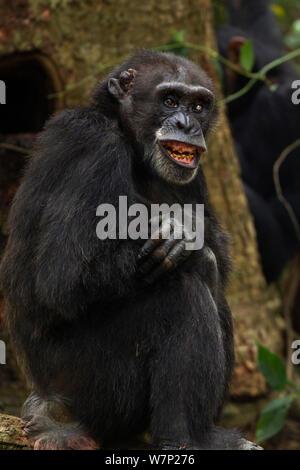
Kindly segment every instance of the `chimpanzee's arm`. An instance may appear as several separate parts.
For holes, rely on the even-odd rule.
[[[57,314],[66,318],[71,318],[86,307],[87,303],[99,300],[108,301],[123,295],[131,288],[138,248],[137,244],[129,240],[98,240],[96,233],[96,227],[99,220],[96,216],[97,206],[102,203],[118,205],[118,195],[127,195],[130,205],[132,188],[130,149],[119,133],[116,123],[109,121],[90,110],[84,108],[62,113],[50,120],[41,136],[34,156],[25,175],[24,181],[17,193],[10,218],[11,232],[8,246],[2,268],[1,276],[7,297],[11,294],[15,303],[30,305],[36,303]]]

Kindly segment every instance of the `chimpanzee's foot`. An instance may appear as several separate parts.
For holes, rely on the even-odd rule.
[[[233,450],[263,450],[263,448],[252,442],[245,439],[240,439],[234,446],[230,447],[227,446],[223,448],[218,446],[216,447],[212,444],[210,445],[188,444],[163,443],[161,445],[159,448],[161,450],[170,450],[168,451],[177,450]]]
[[[190,449],[188,443],[183,442],[182,444],[174,442],[168,441],[161,441],[159,448],[161,450],[171,450],[169,451],[176,450],[186,450]]]
[[[96,450],[100,448],[98,444],[93,439],[86,435],[77,423],[59,425],[46,416],[34,415],[26,421],[23,421],[24,428],[23,429],[25,435],[33,446],[34,450]]]
[[[162,450],[231,450],[263,450],[263,448],[252,442],[246,439],[238,432],[234,430],[219,429],[215,428],[207,433],[204,439],[196,443],[191,441],[185,442],[179,442],[168,440],[169,441],[163,440],[158,447]]]
[[[213,449],[232,450],[263,450],[263,448],[252,442],[248,440],[239,432],[235,430],[224,429],[220,428],[214,428],[209,435],[208,442],[207,441],[208,446],[203,448]]]
[[[239,450],[262,450],[264,449],[260,446],[244,438],[240,440],[240,446]]]
[[[59,429],[61,430],[55,430],[49,431],[38,438],[34,443],[34,450],[98,450],[100,447],[94,440],[89,437],[85,435],[79,430],[70,429],[64,428]]]

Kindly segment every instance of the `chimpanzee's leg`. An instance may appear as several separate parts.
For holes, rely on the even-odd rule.
[[[162,447],[169,446],[176,448],[188,446],[194,448],[198,446],[212,427],[218,410],[224,398],[225,379],[227,366],[220,320],[215,302],[206,284],[199,280],[183,278],[181,286],[177,286],[173,291],[172,305],[174,309],[173,324],[166,338],[162,338],[162,343],[153,358],[151,367],[152,385],[151,396],[153,413],[152,418],[152,435],[154,443]]]
[[[224,326],[226,311],[218,312],[217,306],[206,284],[201,281],[197,283],[187,278],[182,281],[182,286],[174,286],[171,302],[174,310],[173,325],[166,339],[162,339],[161,347],[156,352],[151,360],[151,399],[152,413],[151,432],[154,445],[164,449],[258,449],[255,445],[245,440],[239,432],[216,429],[214,424],[224,401],[229,380],[232,360],[226,341],[230,340],[231,335],[225,332]],[[220,309],[225,308],[220,303]]]
[[[141,352],[140,313],[139,309],[120,306],[119,312],[114,312],[118,319],[117,324],[113,315],[103,319],[100,315],[87,326],[84,318],[76,329],[63,331],[64,339],[39,345],[43,367],[32,379],[38,392],[29,397],[24,407],[23,417],[25,426],[25,432],[34,443],[36,448],[74,448],[94,448],[105,441],[144,431],[148,423],[147,419],[149,387],[147,370],[145,364],[147,358],[144,351]],[[77,348],[76,360],[74,360],[74,349],[65,347],[72,342]],[[71,411],[72,418],[65,418],[67,409]],[[43,370],[49,372],[41,377]],[[137,325],[135,330],[131,325]]]

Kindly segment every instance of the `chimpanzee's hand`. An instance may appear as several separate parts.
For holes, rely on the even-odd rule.
[[[148,284],[153,282],[166,272],[174,270],[179,265],[187,259],[193,251],[187,248],[186,244],[194,241],[195,235],[192,230],[189,230],[183,226],[174,218],[167,218],[160,222],[158,230],[155,231],[151,239],[147,240],[143,246],[138,257],[140,263],[139,272],[143,275],[144,279]],[[175,232],[180,226],[181,238],[175,238]]]

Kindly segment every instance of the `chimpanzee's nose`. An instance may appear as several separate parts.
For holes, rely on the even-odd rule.
[[[176,115],[176,124],[177,128],[187,134],[196,134],[199,130],[199,124],[198,122],[194,122],[189,115],[182,112],[178,112]]]

